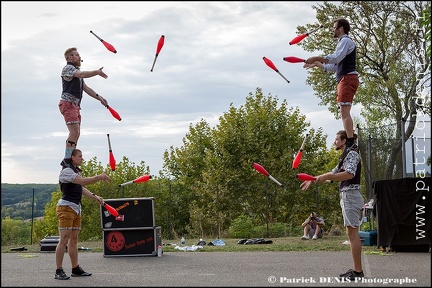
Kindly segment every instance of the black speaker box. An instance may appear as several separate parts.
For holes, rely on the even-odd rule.
[[[59,240],[59,236],[46,236],[44,239],[40,240],[40,252],[55,252]],[[67,251],[67,246],[65,247],[66,251]]]
[[[101,224],[103,230],[108,229],[141,228],[151,228],[155,227],[154,199],[152,196],[147,198],[131,198],[109,199],[105,199],[104,201],[118,211],[119,215],[118,217],[113,216],[107,211],[105,207],[101,206]]]
[[[104,252],[104,257],[139,256],[157,256],[157,247],[162,244],[161,227],[152,227],[154,228],[138,229],[108,230],[103,230]]]

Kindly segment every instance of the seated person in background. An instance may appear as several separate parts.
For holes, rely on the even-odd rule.
[[[308,240],[311,238],[314,240],[318,239],[323,237],[323,232],[324,232],[323,228],[325,225],[324,220],[318,216],[316,212],[312,212],[306,220],[302,223],[302,227],[304,227],[304,235],[300,238],[304,240]]]

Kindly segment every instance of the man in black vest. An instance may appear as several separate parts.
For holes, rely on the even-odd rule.
[[[81,102],[83,94],[83,91],[95,99],[100,101],[102,105],[106,107],[109,103],[103,97],[99,95],[85,83],[84,78],[88,78],[96,76],[100,76],[106,79],[108,76],[102,71],[103,67],[97,70],[89,71],[81,71],[80,68],[82,61],[80,55],[75,47],[67,49],[64,54],[67,64],[63,67],[61,75],[62,81],[62,92],[60,101],[58,105],[60,111],[64,118],[69,134],[66,141],[65,156],[60,165],[63,167],[70,167],[71,163],[71,153],[74,148],[76,148],[80,134],[81,116],[80,112],[81,108]]]
[[[353,269],[349,269],[347,272],[340,275],[341,279],[353,281],[357,278],[364,278],[361,259],[362,246],[359,234],[359,229],[361,224],[362,214],[362,210],[365,202],[360,190],[361,160],[358,152],[354,150],[350,150],[344,156],[343,152],[337,166],[330,172],[317,176],[315,182],[324,182],[328,180],[340,182],[339,192],[340,198],[340,203],[347,235],[350,243],[350,248],[353,261]],[[335,149],[345,151],[347,139],[347,135],[344,130],[340,130],[336,135],[334,143]],[[299,186],[304,190],[308,189],[313,181],[305,181]],[[356,138],[355,133],[353,138]]]
[[[57,245],[55,253],[56,267],[55,279],[62,280],[66,280],[70,278],[64,271],[62,265],[66,247],[67,246],[72,269],[72,276],[91,276],[92,274],[84,271],[79,265],[78,260],[78,238],[81,228],[81,202],[82,196],[95,200],[100,204],[104,202],[102,197],[96,195],[83,186],[95,183],[99,181],[111,181],[110,177],[104,173],[91,177],[83,177],[80,175],[81,169],[77,166],[81,165],[83,160],[82,153],[79,149],[73,149],[71,156],[71,163],[70,167],[63,168],[60,173],[59,182],[62,195],[57,204],[56,211],[59,223],[59,241]]]
[[[348,35],[350,29],[350,25],[348,21],[344,19],[338,19],[333,22],[333,34],[334,38],[337,38],[337,44],[335,52],[326,56],[316,56],[308,58],[305,62],[304,68],[320,67],[325,72],[329,72],[336,73],[337,89],[337,103],[340,109],[340,113],[344,129],[348,135],[346,146],[344,153],[345,154],[351,149],[356,151],[357,147],[354,138],[354,134],[353,121],[350,113],[353,99],[359,85],[358,73],[356,70],[356,44]]]

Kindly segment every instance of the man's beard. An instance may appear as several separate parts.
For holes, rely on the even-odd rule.
[[[338,150],[342,150],[342,147],[338,146],[335,146],[335,150],[338,151]]]

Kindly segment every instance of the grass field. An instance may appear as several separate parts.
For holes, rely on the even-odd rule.
[[[341,244],[348,239],[345,235],[343,236],[325,236],[321,239],[315,240],[302,240],[298,237],[269,238],[265,238],[265,240],[270,240],[274,243],[268,244],[251,244],[247,245],[243,244],[238,244],[239,239],[222,239],[226,245],[222,246],[211,246],[205,245],[195,251],[210,252],[230,252],[253,251],[349,251],[349,245]],[[23,247],[27,249],[27,250],[21,252],[33,253],[40,252],[40,247],[39,242],[31,245],[14,245],[2,246],[2,253],[17,253],[11,250],[11,248]],[[87,250],[80,250],[83,252],[103,252],[103,244],[102,240],[89,242],[83,241],[78,241],[78,247],[91,248]],[[163,252],[185,252],[175,248],[176,244],[180,245],[180,239],[169,240],[163,239]],[[376,246],[363,246],[363,251],[368,252],[381,250]],[[199,241],[199,239],[186,239],[186,246],[196,245]],[[203,239],[207,244],[217,239]]]

